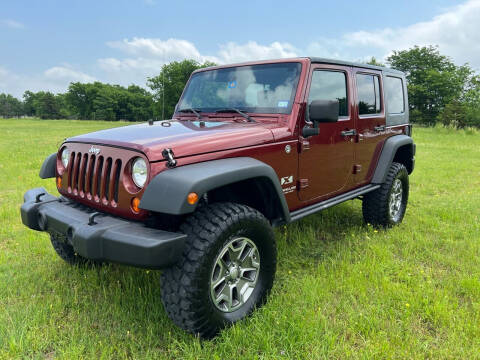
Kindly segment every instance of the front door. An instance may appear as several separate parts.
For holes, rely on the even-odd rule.
[[[304,201],[325,199],[347,190],[352,184],[355,138],[354,129],[353,100],[350,95],[352,87],[351,69],[347,66],[325,65],[312,65],[305,100],[307,107],[314,100],[338,100],[340,104],[339,113],[339,121],[334,123],[319,123],[319,135],[313,136],[306,139],[300,138],[302,146],[299,156],[299,199]]]

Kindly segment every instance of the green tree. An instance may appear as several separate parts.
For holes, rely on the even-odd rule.
[[[67,104],[71,111],[77,118],[84,119],[92,119],[94,115],[94,99],[96,98],[98,90],[102,84],[100,82],[96,82],[92,84],[84,84],[79,82],[70,83],[65,99]]]
[[[59,119],[63,117],[62,110],[63,96],[54,95],[53,93],[41,91],[36,93],[34,97],[33,104],[35,116],[39,117],[43,119]]]
[[[180,62],[176,61],[163,65],[159,75],[148,79],[147,83],[154,93],[154,98],[155,102],[154,109],[154,115],[170,119],[174,112],[174,109],[189,78],[192,72],[198,69],[210,66],[214,66],[215,64],[211,62],[206,62],[202,64],[194,60],[189,60],[187,59]]]
[[[28,90],[24,92],[23,97],[23,101],[24,111],[25,115],[30,116],[35,116],[35,106],[34,108],[35,93],[32,92]]]
[[[99,82],[85,84],[79,83],[71,83],[65,96],[65,100],[71,112],[77,117],[83,119],[92,119],[113,121],[117,120],[138,121],[145,121],[153,117],[153,97],[147,90],[135,85],[131,85],[127,88],[119,85],[112,85]]]
[[[457,66],[447,57],[440,54],[437,47],[430,46],[426,47],[420,47],[416,46],[408,50],[396,51],[386,59],[391,67],[405,72],[408,80],[408,95],[412,121],[432,125],[437,121],[439,115],[447,104],[454,102],[456,99],[461,101],[465,91],[471,87],[474,76],[474,72],[467,64],[462,66]]]
[[[439,115],[439,119],[443,125],[452,126],[459,128],[463,128],[467,124],[465,124],[467,116],[467,108],[464,103],[455,98],[453,101],[445,105],[445,106],[442,110]]]
[[[439,116],[440,121],[445,125],[456,126],[454,127],[463,128],[469,126],[476,127],[480,127],[480,82],[477,77],[473,82],[473,87],[467,90],[462,99],[456,99],[445,106]]]
[[[146,90],[136,85],[130,85],[127,89],[129,96],[130,101],[128,102],[127,107],[130,121],[145,121],[153,117],[153,111],[154,107],[153,96]]]
[[[383,67],[386,65],[380,62],[373,56],[372,56],[368,62],[367,60],[367,64],[377,66]]]
[[[12,95],[8,94],[0,93],[0,116],[7,118],[14,117],[18,117],[24,114],[23,103]]]
[[[66,103],[65,94],[54,94],[50,92],[40,91],[35,93],[30,91],[25,91],[23,98],[24,99],[23,103],[24,113],[28,116],[35,116],[44,119],[52,119],[69,118],[70,113]]]

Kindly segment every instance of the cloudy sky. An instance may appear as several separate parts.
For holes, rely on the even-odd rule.
[[[441,52],[452,57],[457,64],[470,63],[476,70],[480,70],[480,0],[407,0],[399,2],[365,1],[359,6],[353,6],[354,1],[338,0],[327,3],[322,1],[249,1],[238,2],[218,1],[102,0],[62,1],[2,0],[0,7],[0,91],[20,97],[25,90],[48,90],[56,92],[64,91],[72,81],[90,82],[95,80],[126,85],[134,83],[145,87],[147,77],[157,75],[163,63],[189,58],[201,61],[210,60],[219,63],[230,63],[250,60],[300,56],[316,56],[361,61],[373,56],[382,60],[393,50],[405,49],[415,45],[438,45]]]

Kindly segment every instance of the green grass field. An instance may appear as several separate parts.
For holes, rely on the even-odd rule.
[[[362,222],[360,201],[348,202],[276,231],[279,251],[277,279],[268,303],[249,318],[224,331],[214,341],[201,341],[176,328],[167,317],[160,301],[159,273],[114,264],[91,269],[70,267],[55,254],[47,235],[29,230],[22,225],[19,214],[23,193],[30,188],[43,186],[55,194],[54,180],[40,180],[38,172],[44,158],[55,150],[65,137],[122,124],[116,123],[82,121],[0,120],[0,359],[21,358],[92,358],[244,359],[398,358],[463,359],[480,358],[480,133],[475,131],[455,131],[442,128],[426,129],[414,128],[414,138],[417,145],[416,169],[411,178],[410,202],[402,225],[390,230],[376,230]]]

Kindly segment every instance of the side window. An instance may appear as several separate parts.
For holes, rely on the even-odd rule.
[[[346,73],[339,71],[317,70],[313,72],[309,95],[308,104],[309,104],[314,100],[339,100],[339,116],[348,116],[347,86],[346,83]]]
[[[373,114],[377,114],[381,112],[381,101],[380,90],[379,77],[375,75],[357,74],[356,76],[357,88],[357,92],[359,111],[359,115]]]
[[[388,114],[394,114],[403,113],[405,110],[405,103],[403,86],[403,82],[401,78],[387,76],[385,79],[385,87],[386,97],[388,105]]]

